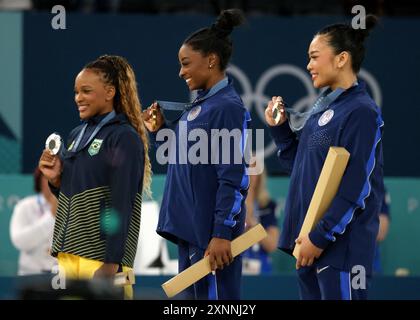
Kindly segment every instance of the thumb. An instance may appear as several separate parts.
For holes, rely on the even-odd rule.
[[[147,121],[151,118],[151,114],[150,109],[147,109],[143,111],[142,114],[143,121]]]

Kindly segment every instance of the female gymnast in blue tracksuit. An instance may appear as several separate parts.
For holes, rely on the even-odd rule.
[[[315,104],[302,130],[294,126],[292,111],[283,110],[283,119],[276,125],[273,119],[273,104],[279,97],[273,97],[266,110],[266,119],[270,127],[272,135],[279,149],[278,153],[282,169],[291,174],[290,187],[285,209],[285,218],[278,248],[290,253],[294,250],[295,241],[301,245],[300,255],[296,263],[301,299],[366,299],[368,282],[372,269],[378,225],[378,214],[383,193],[383,165],[381,139],[383,123],[379,109],[366,91],[365,83],[356,78],[364,56],[364,40],[377,20],[372,16],[367,16],[366,21],[367,28],[358,30],[342,23],[326,27],[317,33],[310,44],[308,69],[316,88],[327,87]],[[330,146],[344,147],[350,154],[350,159],[337,194],[327,212],[308,236],[297,238],[303,222],[324,162]]]
[[[231,55],[232,45],[229,35],[235,26],[240,24],[243,18],[239,10],[226,10],[221,13],[215,24],[208,28],[201,29],[189,36],[184,42],[179,51],[180,77],[185,80],[190,90],[199,90],[196,100],[187,106],[186,110],[172,128],[176,137],[173,141],[178,159],[169,163],[157,231],[160,235],[178,244],[179,253],[179,268],[180,272],[209,254],[211,268],[215,273],[211,274],[184,291],[184,298],[203,299],[240,299],[241,257],[232,258],[230,242],[243,232],[245,217],[245,200],[249,183],[243,155],[246,129],[250,120],[249,114],[232,84],[231,80],[226,77],[225,70]],[[235,140],[225,141],[214,138],[213,129],[239,133]],[[150,114],[158,107],[154,104],[143,114],[147,128],[151,131],[156,131]],[[156,124],[159,129],[156,136],[157,142],[164,128],[162,114],[159,112]],[[198,142],[207,141],[205,149],[199,151],[194,148]],[[158,101],[159,110],[169,108],[165,102]],[[231,156],[226,163],[224,156]],[[190,140],[195,133],[199,134]],[[214,147],[221,153],[216,153]]]

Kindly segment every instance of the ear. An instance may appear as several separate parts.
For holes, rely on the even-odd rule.
[[[208,56],[208,68],[211,69],[215,67],[218,63],[219,62],[219,58],[218,58],[217,54],[214,53],[210,53]]]
[[[336,64],[337,68],[342,69],[345,65],[349,63],[350,59],[350,54],[346,51],[344,51],[342,52],[336,56]]]
[[[115,87],[110,85],[108,85],[105,87],[106,91],[106,95],[105,100],[108,101],[112,101],[115,96],[116,92]]]

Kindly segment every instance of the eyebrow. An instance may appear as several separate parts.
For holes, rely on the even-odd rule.
[[[311,55],[317,52],[319,52],[319,50],[314,50],[310,52],[309,51],[308,55]]]
[[[88,89],[86,88],[90,89],[93,88],[91,86],[87,85],[83,85],[79,88],[84,89]],[[77,89],[77,87],[74,87],[75,92]]]

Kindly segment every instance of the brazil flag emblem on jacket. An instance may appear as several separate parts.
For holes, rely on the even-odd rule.
[[[91,144],[88,150],[88,153],[92,156],[97,155],[101,147],[103,140],[101,139],[94,139],[94,140]]]

